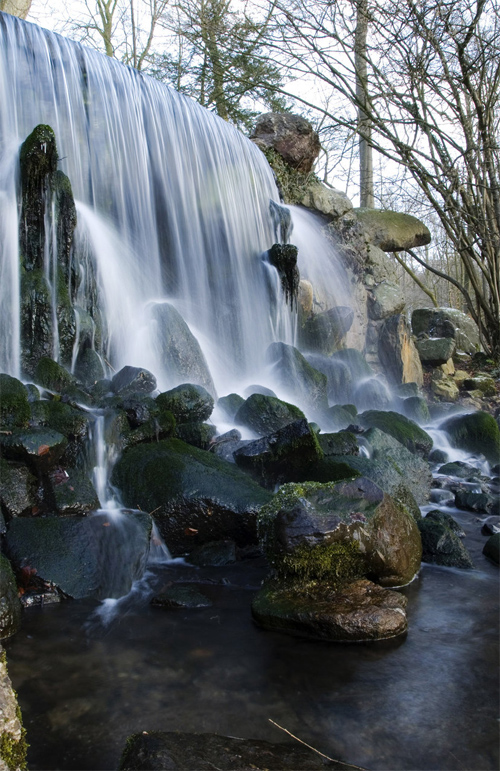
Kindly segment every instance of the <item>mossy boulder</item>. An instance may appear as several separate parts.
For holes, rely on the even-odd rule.
[[[91,517],[68,517],[16,518],[10,523],[6,538],[6,546],[12,562],[17,569],[30,568],[35,570],[38,577],[55,585],[65,594],[76,599],[86,598],[103,599],[109,597],[120,597],[129,592],[133,582],[142,576],[147,561],[152,521],[150,516],[143,512],[122,512],[117,519],[105,512]]]
[[[236,414],[245,401],[243,397],[236,393],[232,393],[218,399],[217,406],[220,410],[226,416],[229,421],[233,421]]]
[[[101,357],[94,349],[89,347],[80,351],[77,357],[75,367],[75,374],[79,381],[86,386],[91,386],[104,378],[105,372]]]
[[[379,210],[363,208],[354,209],[357,219],[360,223],[368,241],[386,252],[403,251],[429,244],[431,240],[430,231],[421,221],[411,215],[389,210]]]
[[[17,516],[21,516],[30,514],[37,501],[36,493],[38,484],[37,480],[25,465],[13,462],[0,458],[0,503],[2,511],[5,513],[7,519]]]
[[[83,442],[88,438],[92,420],[88,412],[72,406],[70,404],[57,400],[41,400],[31,404],[31,425],[35,428],[47,427],[59,432],[69,439],[77,439]]]
[[[20,708],[7,671],[5,651],[0,647],[0,768],[4,771],[26,771],[27,767],[26,762],[27,751],[26,732],[23,726]]]
[[[491,464],[497,463],[500,456],[500,429],[493,416],[485,412],[478,411],[473,413],[458,415],[452,417],[440,424],[440,429],[444,430],[448,435],[452,446],[473,453],[484,454]]]
[[[459,538],[463,538],[467,535],[461,526],[451,515],[446,512],[436,509],[437,510],[432,510],[427,513],[425,519],[428,521],[436,521],[441,523],[456,534]]]
[[[357,419],[364,428],[377,428],[392,436],[403,445],[411,452],[419,455],[425,458],[429,455],[433,445],[433,440],[417,423],[398,413],[391,411],[368,410],[360,414]]]
[[[268,362],[272,365],[272,374],[285,393],[289,393],[291,398],[315,414],[321,415],[328,406],[327,397],[327,379],[325,375],[312,367],[298,349],[293,346],[279,342],[270,344],[266,354]]]
[[[356,435],[348,431],[339,431],[341,432],[321,434],[318,435],[318,441],[324,456],[327,457],[349,455],[359,455],[359,447]]]
[[[33,376],[36,383],[46,389],[57,393],[70,394],[75,390],[77,385],[76,378],[72,375],[59,363],[48,357],[42,357],[39,360],[34,371]]]
[[[479,390],[484,397],[491,397],[496,395],[497,391],[495,380],[487,375],[479,374],[471,378],[467,378],[462,381],[462,388],[467,391]]]
[[[274,488],[275,484],[304,478],[310,473],[310,469],[322,459],[323,454],[316,435],[304,417],[291,423],[265,437],[245,444],[234,452],[234,460],[239,467],[249,472],[262,484],[267,487]]]
[[[384,586],[399,586],[410,582],[419,570],[421,554],[421,541],[416,523],[403,507],[398,504],[369,479],[361,477],[353,481],[330,484],[307,483],[283,485],[270,503],[262,508],[258,518],[259,536],[270,563],[281,580],[294,582],[321,580],[345,583],[364,575],[372,578]]]
[[[397,592],[380,587],[365,579],[360,579],[340,587],[324,582],[310,586],[302,590],[270,582],[259,591],[252,603],[252,615],[257,624],[268,630],[328,641],[343,642],[373,641],[395,637],[407,631],[406,607],[407,598]]]
[[[172,554],[177,555],[188,552],[201,543],[232,537],[239,546],[256,543],[256,515],[261,506],[270,500],[271,495],[236,467],[212,454],[191,446],[177,439],[168,439],[150,444],[143,444],[127,449],[114,467],[111,481],[120,489],[125,503],[154,513],[160,532]]]
[[[355,415],[343,405],[334,405],[326,410],[323,417],[323,424],[327,431],[339,431],[347,428],[351,425],[356,423],[356,413]]]
[[[270,434],[284,427],[297,420],[305,419],[304,413],[297,407],[274,397],[255,393],[248,397],[238,410],[234,418],[235,424],[249,429],[262,436]]]
[[[4,430],[9,430],[13,428],[27,428],[30,417],[30,408],[27,389],[19,380],[6,374],[0,374],[0,428]]]
[[[176,425],[175,436],[188,444],[195,446],[203,450],[208,450],[215,436],[217,430],[214,425],[207,423],[192,422],[190,423],[184,423]]]
[[[161,410],[166,410],[172,413],[177,423],[192,423],[197,422],[201,423],[209,418],[212,413],[214,405],[214,400],[211,394],[202,386],[189,383],[184,383],[168,391],[159,394],[156,401]]]
[[[0,553],[0,639],[5,639],[15,634],[18,630],[21,624],[21,619],[22,607],[19,599],[17,586],[15,578],[10,562],[4,555]]]
[[[418,522],[422,543],[422,561],[430,563],[434,563],[443,566],[470,569],[474,566],[469,554],[456,532],[443,521],[425,518]]]

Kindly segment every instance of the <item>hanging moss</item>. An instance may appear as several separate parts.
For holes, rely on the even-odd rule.
[[[272,147],[262,151],[263,152],[276,177],[276,181],[284,202],[287,204],[297,204],[301,202],[312,180],[317,180],[317,177],[311,173],[301,173],[289,166],[277,152]]]
[[[285,299],[292,309],[298,310],[298,297],[300,278],[300,274],[297,265],[298,250],[296,246],[289,244],[274,244],[268,252],[270,262],[277,270],[280,276],[282,288],[285,295]]]

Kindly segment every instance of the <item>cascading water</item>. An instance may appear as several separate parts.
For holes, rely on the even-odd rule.
[[[269,200],[280,198],[271,171],[259,149],[237,130],[173,90],[117,62],[35,26],[3,14],[0,18],[1,53],[0,89],[1,105],[1,168],[14,168],[18,146],[38,123],[52,126],[58,143],[59,166],[69,177],[77,204],[78,220],[72,265],[85,263],[78,251],[85,244],[99,281],[98,307],[103,319],[101,352],[116,370],[127,364],[146,367],[156,374],[161,389],[175,385],[165,368],[152,317],[155,303],[167,301],[175,306],[201,341],[219,393],[260,371],[267,345],[274,340],[293,342],[293,315],[281,296],[273,302],[272,291],[279,291],[279,281],[268,282],[269,269],[262,256],[275,240]],[[16,204],[12,173],[0,174],[0,195],[7,206],[2,213],[4,295],[12,295],[12,287],[19,282],[17,263],[18,249],[11,223]],[[19,332],[2,341],[0,370],[19,376]],[[3,325],[19,329],[19,306],[13,301],[2,303]],[[85,297],[75,304],[77,334],[81,326],[78,307],[85,309]],[[73,346],[72,366],[78,356],[78,336]],[[79,295],[87,279],[77,276]],[[58,341],[55,333],[54,356],[58,356]],[[331,287],[336,285],[335,275],[330,276]],[[53,315],[57,300],[52,298]]]

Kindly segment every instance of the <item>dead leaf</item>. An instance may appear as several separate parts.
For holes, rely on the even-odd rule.
[[[47,445],[40,445],[38,449],[38,454],[39,456],[47,454],[50,450],[50,447]]]
[[[198,533],[198,530],[193,528],[187,527],[184,532],[186,534],[184,535],[190,536],[194,535]]]

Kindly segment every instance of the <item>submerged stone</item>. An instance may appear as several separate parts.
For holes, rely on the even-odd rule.
[[[168,609],[191,609],[211,607],[212,603],[205,595],[195,588],[191,586],[174,584],[153,597],[151,601],[151,605]]]
[[[204,544],[196,548],[189,554],[188,561],[192,564],[200,566],[223,566],[234,563],[237,559],[236,546],[234,541],[226,539],[226,540],[215,541]]]
[[[259,625],[266,629],[322,640],[338,642],[349,642],[372,641],[390,638],[404,633],[407,629],[406,606],[407,598],[394,591],[380,587],[365,579],[361,579],[340,587],[323,583],[305,587],[302,591],[293,588],[269,584],[259,591],[252,603],[252,616]]]
[[[455,530],[450,529],[444,521],[425,517],[418,524],[422,540],[422,561],[449,567],[455,567],[465,569],[472,569],[474,565],[467,550]]]
[[[120,760],[119,771],[215,771],[292,771],[314,771],[327,768],[339,771],[352,771],[353,767],[340,762],[326,760],[310,749],[297,743],[273,743],[256,739],[245,739],[214,734],[203,734],[172,732],[145,731],[129,736]]]

